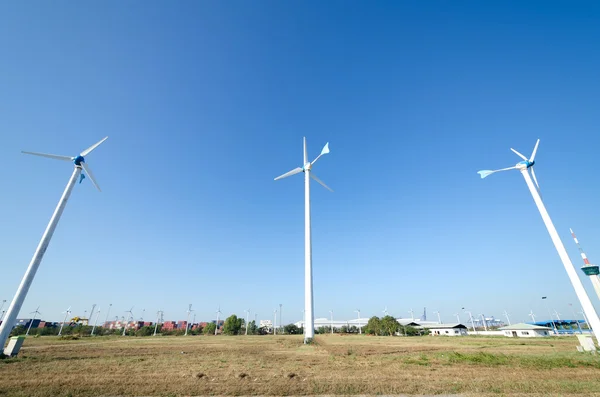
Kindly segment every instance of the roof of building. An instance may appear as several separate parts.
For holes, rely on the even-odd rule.
[[[426,325],[422,326],[425,328],[434,329],[453,329],[457,328],[462,329],[468,329],[465,325],[457,323],[451,323],[447,324],[438,324]]]
[[[512,325],[499,328],[499,330],[552,330],[552,328],[533,324],[520,323],[518,324],[514,324]]]

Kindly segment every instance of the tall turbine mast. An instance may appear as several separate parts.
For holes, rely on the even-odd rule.
[[[600,300],[600,270],[599,266],[590,264],[589,260],[581,247],[578,239],[572,229],[570,229],[571,234],[577,246],[584,263],[584,265],[581,269],[589,277],[591,281],[595,291]]]
[[[492,171],[486,170],[478,172],[482,179],[495,172],[516,169],[520,171],[528,187],[556,249],[584,311],[587,315],[589,322],[596,337],[597,343],[600,343],[600,319],[580,279],[579,278],[553,223],[540,196],[539,185],[534,171],[535,157],[539,143],[539,138],[529,159],[527,159],[524,155],[511,148],[514,153],[524,160],[511,167]]]
[[[85,161],[85,157],[89,154],[109,137],[105,138],[83,151],[76,157],[49,154],[32,152],[23,152],[23,153],[65,161],[73,162],[74,166],[73,172],[46,229],[29,265],[13,299],[8,309],[5,320],[0,326],[0,350],[3,350],[7,339],[10,333],[38,269],[69,198],[73,188],[77,180],[80,176],[83,169],[95,187],[100,191],[100,189],[89,167]]]
[[[276,181],[299,173],[304,171],[305,187],[305,314],[304,343],[310,342],[314,337],[314,312],[313,289],[312,264],[311,227],[310,204],[310,177],[327,189],[333,191],[322,181],[312,173],[312,168],[321,156],[329,153],[329,144],[326,143],[321,152],[312,162],[308,161],[306,138],[303,138],[303,165],[275,178]]]

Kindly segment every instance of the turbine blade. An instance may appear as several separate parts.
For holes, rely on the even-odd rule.
[[[286,173],[275,178],[274,179],[275,181],[278,180],[294,175],[303,171],[303,168],[299,167],[296,168]]]
[[[514,167],[510,167],[496,170],[484,170],[478,171],[482,179],[492,174],[492,173],[504,171],[518,168],[516,166],[512,166]]]
[[[535,146],[530,159],[528,160],[532,162],[533,162],[538,148],[539,142],[540,144],[540,139],[538,139]]]
[[[329,142],[327,142],[323,148],[320,154],[312,161],[311,165],[314,165],[320,157],[326,154],[330,153],[329,146]]]
[[[303,165],[307,164],[308,160],[307,151],[306,139],[307,138],[303,137]]]
[[[313,179],[327,189],[332,192],[334,191],[330,188],[322,181],[311,172],[309,174],[312,179]]]
[[[86,163],[82,161],[81,164],[81,165],[92,182],[92,184],[96,187],[98,191],[102,191],[101,190],[96,181],[96,180],[89,167]]]
[[[87,149],[81,152],[80,155],[84,157],[89,154],[102,143],[109,137],[107,136],[95,144],[91,146]]]
[[[540,190],[539,183],[538,183],[535,172],[534,171],[534,167],[532,167],[530,168],[533,179],[537,187],[538,193]]]
[[[512,151],[524,160],[527,161],[529,160],[523,155],[514,149],[512,147],[510,150]]]
[[[21,153],[33,155],[50,158],[53,159],[65,161],[71,161],[74,159],[72,158],[73,157],[50,154],[33,152],[23,151]]]

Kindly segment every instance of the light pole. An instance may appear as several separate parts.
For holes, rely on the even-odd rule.
[[[357,319],[359,330],[359,334],[362,334],[362,329],[360,319],[360,309],[358,309],[354,311],[357,313]]]
[[[552,324],[554,329],[554,333],[558,335],[558,331],[551,312],[547,303],[547,297],[545,296],[541,298],[541,299],[545,301],[545,305],[548,313],[549,313]]]

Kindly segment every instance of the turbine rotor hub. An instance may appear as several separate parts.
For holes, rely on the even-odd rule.
[[[73,163],[77,166],[81,166],[81,163],[84,163],[85,161],[83,156],[79,155],[73,159]]]

